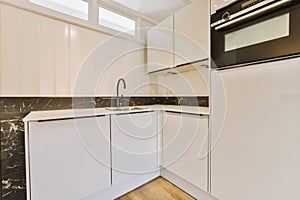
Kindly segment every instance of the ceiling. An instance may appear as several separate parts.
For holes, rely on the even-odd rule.
[[[160,22],[162,21],[171,15],[178,10],[182,8],[194,0],[110,0],[112,1],[138,13],[149,18],[155,22]]]

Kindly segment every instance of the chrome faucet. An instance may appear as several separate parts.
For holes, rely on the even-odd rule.
[[[119,94],[119,86],[120,82],[123,82],[123,88],[126,89],[126,84],[124,79],[122,78],[120,78],[117,83],[117,107],[120,107],[121,104]],[[122,107],[123,105],[123,93],[121,96],[122,102]]]

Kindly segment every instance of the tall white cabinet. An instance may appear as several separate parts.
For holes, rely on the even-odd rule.
[[[111,185],[110,156],[110,147],[109,116],[102,116],[98,117],[94,117],[75,119],[70,119],[43,121],[29,122],[27,126],[28,131],[26,136],[27,164],[28,175],[27,182],[28,189],[27,192],[27,199],[36,200],[50,200],[83,199],[94,193],[99,192]]]
[[[300,199],[300,193],[299,186],[300,180],[300,158],[298,152],[300,152],[299,116],[300,112],[299,100],[300,70],[299,66],[300,58],[292,59],[227,70],[212,72],[212,123],[211,127],[212,131],[211,178],[211,182],[212,194],[219,199],[226,200],[263,200],[270,199],[274,200],[291,199]],[[220,95],[225,91],[224,96]]]

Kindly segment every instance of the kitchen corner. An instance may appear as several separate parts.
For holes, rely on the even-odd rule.
[[[10,97],[0,97],[0,106],[2,111],[0,117],[1,139],[1,157],[2,191],[2,199],[25,199],[26,197],[25,156],[24,135],[24,124],[22,120],[28,113],[33,111],[68,110],[75,108],[79,109],[90,108],[94,109],[99,108],[109,107],[114,99],[114,97],[89,97],[85,98],[81,97],[80,98],[56,97],[24,97],[20,98]],[[125,97],[125,101],[132,106],[138,106],[159,104],[170,105],[177,105],[198,106],[207,107],[209,102],[208,97],[182,97]]]

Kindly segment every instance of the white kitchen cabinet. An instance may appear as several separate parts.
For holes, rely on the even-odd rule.
[[[153,173],[153,178],[158,175],[159,170],[158,165],[158,133],[156,112],[152,111],[148,112],[135,113],[112,115],[111,120],[112,153],[112,184],[115,185],[119,184],[122,185],[126,184],[132,180],[151,176]],[[145,181],[152,180],[146,178]]]
[[[209,30],[209,10],[208,0],[195,1],[189,4],[174,14],[174,63],[174,67],[179,65],[196,61],[206,59],[208,58]]]
[[[156,71],[173,67],[174,64],[173,59],[173,53],[174,49],[173,44],[174,43],[173,38],[173,15],[172,15],[162,22],[156,26],[150,29],[147,34],[147,53],[148,73]]]
[[[205,148],[204,142],[208,131],[208,116],[203,116],[191,114],[177,113],[169,112],[165,112],[163,116],[162,148],[162,158],[163,168],[169,171],[195,186],[203,191],[207,191],[207,181],[208,177],[207,160],[207,156],[200,157],[201,148]]]
[[[211,76],[212,96],[212,119],[211,130],[212,138],[211,142],[212,146],[211,163],[211,184],[212,194],[219,199],[224,200],[263,200],[270,199],[274,200],[291,199],[300,199],[300,192],[299,188],[300,178],[300,159],[299,155],[300,149],[300,136],[299,132],[300,128],[299,119],[300,108],[299,104],[300,96],[300,90],[299,89],[300,81],[299,77],[300,71],[299,65],[300,59],[297,58],[239,68],[220,71],[213,71]]]
[[[68,119],[44,121],[28,122],[27,137],[26,145],[27,151],[27,167],[28,171],[27,178],[28,181],[27,200],[50,200],[83,199],[111,185],[110,154],[110,139],[109,116],[100,116],[98,117],[92,117],[73,119]]]
[[[148,73],[170,68],[180,65],[206,59],[208,58],[209,30],[209,10],[208,1],[204,0],[205,1],[195,1],[187,5],[187,6],[175,13],[164,21],[148,31],[147,49],[148,53]]]

